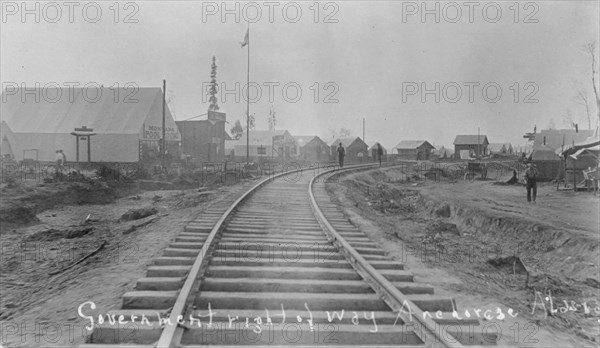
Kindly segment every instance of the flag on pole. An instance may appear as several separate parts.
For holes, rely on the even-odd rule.
[[[247,45],[249,44],[249,30],[248,28],[244,37],[244,41],[241,44],[241,48],[242,48]]]

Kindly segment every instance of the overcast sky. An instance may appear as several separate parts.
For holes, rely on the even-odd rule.
[[[318,7],[311,2],[282,3],[272,2],[240,3],[236,19],[235,2],[227,3],[227,8],[234,11],[223,18],[222,2],[178,1],[146,1],[127,6],[123,1],[117,11],[112,2],[81,2],[70,9],[58,2],[62,12],[59,16],[56,8],[39,3],[39,24],[35,17],[35,2],[27,3],[33,14],[27,14],[23,21],[21,3],[2,1],[1,78],[4,87],[8,83],[39,84],[73,82],[102,84],[106,87],[131,82],[141,87],[161,87],[164,77],[175,118],[182,119],[205,113],[209,105],[201,87],[210,80],[210,65],[213,54],[217,59],[219,84],[230,90],[246,85],[247,49],[239,47],[247,28],[246,18],[254,21],[250,25],[250,81],[261,86],[261,97],[250,105],[250,112],[256,115],[258,129],[267,129],[267,114],[272,105],[277,114],[278,129],[288,129],[294,135],[319,135],[330,142],[332,131],[343,127],[351,129],[354,135],[362,136],[362,118],[366,119],[366,142],[381,141],[389,147],[402,140],[425,139],[437,145],[451,145],[456,134],[487,134],[490,141],[524,144],[522,135],[537,125],[538,129],[546,128],[552,118],[558,128],[566,128],[563,116],[569,108],[581,128],[587,128],[585,109],[574,101],[577,83],[582,85],[591,100],[590,59],[581,46],[598,39],[599,1],[556,1],[520,2],[516,8],[513,1],[476,2],[470,7],[464,3],[428,2],[429,13],[422,19],[421,2],[375,1],[321,2]],[[243,96],[223,95],[219,103],[231,124],[244,116],[246,106]],[[432,90],[430,94],[423,95],[422,87]],[[269,86],[271,82],[273,103],[269,99]],[[436,103],[435,83],[440,84]],[[436,3],[440,22],[436,24]],[[257,17],[256,7],[263,12]],[[457,97],[458,86],[462,95]]]

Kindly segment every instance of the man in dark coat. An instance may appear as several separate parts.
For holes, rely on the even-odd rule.
[[[380,166],[381,166],[383,152],[383,148],[382,148],[381,144],[378,143],[377,146],[377,155]]]
[[[337,149],[339,162],[339,166],[341,167],[345,166],[344,165],[345,150],[344,147],[342,145],[341,141]]]
[[[529,163],[524,175],[526,183],[527,197],[527,201],[530,202],[536,203],[537,189],[537,181],[538,171],[534,163]]]

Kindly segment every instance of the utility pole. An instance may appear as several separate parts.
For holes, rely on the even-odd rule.
[[[250,91],[249,89],[250,69],[250,50],[249,27],[249,23],[251,22],[248,22],[248,40],[247,47],[248,45],[247,58],[247,113],[247,128],[246,130],[247,134],[246,145],[247,143],[246,152],[246,165],[249,166],[249,143],[250,121],[250,115],[249,111],[250,101],[249,95]]]
[[[163,168],[166,164],[165,158],[166,156],[166,81],[167,80],[163,79],[163,93],[162,114],[162,141],[161,148],[162,162]]]
[[[480,127],[478,127],[478,133],[477,154],[478,158],[481,154],[480,141]]]
[[[363,142],[367,143],[366,142],[365,135],[365,118],[363,118]]]

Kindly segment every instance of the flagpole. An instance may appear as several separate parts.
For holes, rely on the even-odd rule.
[[[248,45],[247,58],[247,97],[247,137],[246,158],[246,162],[247,168],[249,165],[249,135],[250,129],[249,125],[250,125],[249,119],[250,115],[249,110],[250,103],[249,99],[249,84],[250,70],[249,72],[250,66],[250,49],[249,28],[249,21],[248,24],[248,40],[247,47]]]

